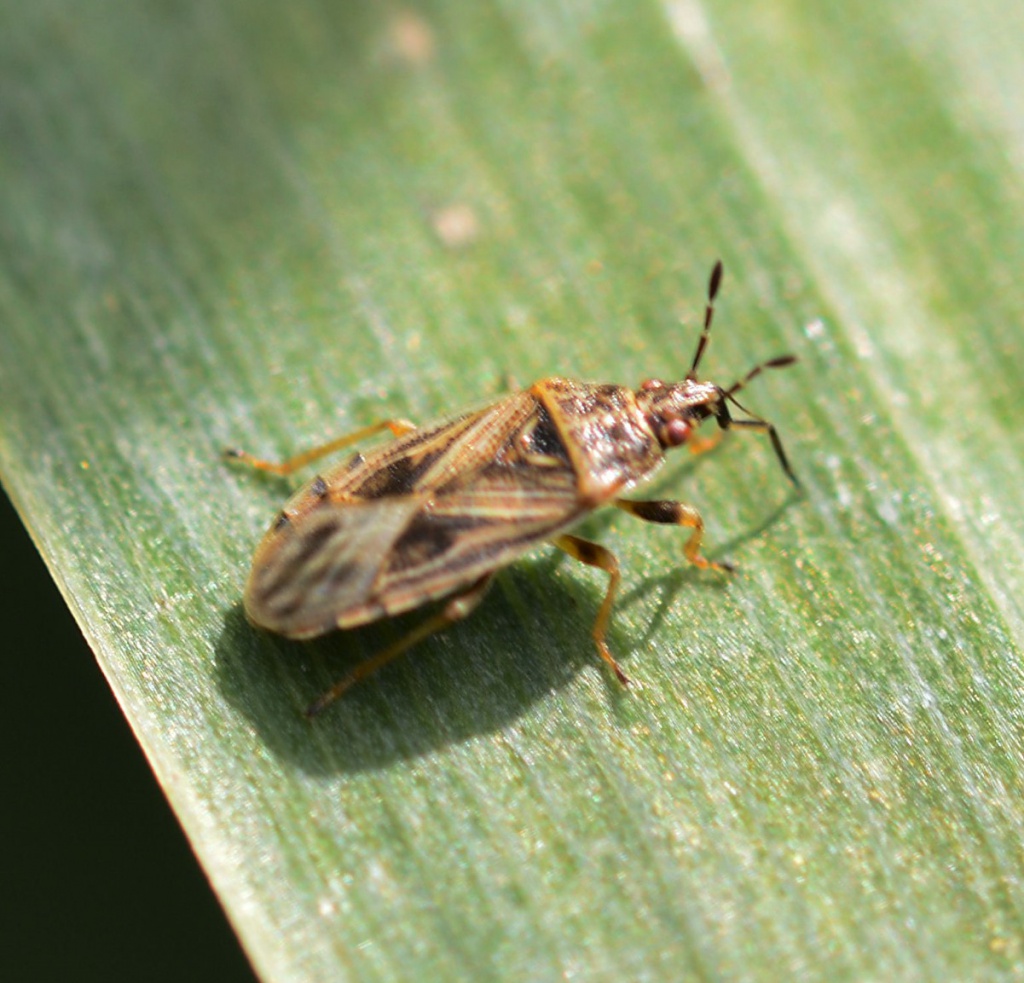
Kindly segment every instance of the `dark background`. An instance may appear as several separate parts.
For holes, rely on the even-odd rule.
[[[0,978],[13,981],[194,981],[253,981],[254,975],[81,634],[7,496],[0,491],[0,548],[6,580],[0,595],[0,620],[6,637],[3,721],[3,851],[2,898],[10,910],[3,914],[3,943],[0,947]]]

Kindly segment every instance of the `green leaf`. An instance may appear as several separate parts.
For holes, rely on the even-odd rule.
[[[434,2],[407,8],[321,3],[52,3],[4,5],[0,171],[0,467],[5,485],[56,578],[258,972],[267,980],[993,978],[1024,975],[1024,785],[1021,723],[1024,538],[1022,409],[1024,12],[1010,1],[843,4]],[[678,453],[653,487],[702,508],[709,555],[740,566],[729,581],[683,564],[680,532],[601,512],[583,528],[618,554],[625,576],[609,642],[638,687],[623,693],[596,659],[589,634],[606,578],[546,551],[504,572],[479,612],[364,683],[311,725],[300,709],[334,679],[417,623],[416,615],[298,645],[247,626],[238,603],[252,548],[292,485],[224,465],[225,445],[279,458],[390,414],[425,421],[499,394],[509,372],[522,382],[552,374],[626,382],[685,375],[699,329],[707,272],[720,255],[727,271],[704,373],[725,386],[761,359],[792,350],[799,366],[759,377],[741,399],[777,425],[806,491],[792,494],[765,439],[737,432],[699,461]]]

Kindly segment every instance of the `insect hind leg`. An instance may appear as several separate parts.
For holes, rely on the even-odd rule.
[[[273,462],[257,458],[245,451],[235,448],[224,450],[224,456],[230,459],[239,461],[255,469],[283,476],[287,476],[318,459],[389,429],[396,438],[415,429],[415,424],[403,419],[393,418],[378,422],[302,452],[281,462]]]
[[[466,590],[450,598],[440,612],[427,619],[398,640],[355,668],[312,702],[304,711],[304,715],[310,719],[318,715],[359,681],[370,675],[421,641],[471,614],[483,599],[493,579],[493,574],[487,574],[476,581]]]
[[[605,641],[606,631],[616,592],[621,578],[617,559],[611,551],[601,545],[570,534],[564,534],[553,540],[554,544],[575,559],[585,564],[599,568],[609,574],[610,579],[606,594],[598,613],[592,632],[600,657],[610,666],[620,683],[629,686],[630,680],[616,662]]]

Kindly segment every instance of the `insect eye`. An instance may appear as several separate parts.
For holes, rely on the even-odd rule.
[[[693,429],[689,422],[681,419],[674,419],[667,422],[664,429],[665,439],[666,445],[672,447],[678,446],[686,442],[692,434]]]
[[[660,380],[651,378],[653,379],[645,379],[641,384],[639,389],[647,391],[660,389],[664,387],[664,383]]]

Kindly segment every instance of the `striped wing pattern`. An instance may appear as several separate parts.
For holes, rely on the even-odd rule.
[[[577,493],[577,478],[565,448],[543,405],[528,391],[452,421],[414,431],[340,465],[308,485],[289,502],[258,548],[245,596],[246,613],[254,623],[294,638],[312,637],[338,627],[351,627],[405,611],[449,594],[508,563],[578,519],[587,509]]]

